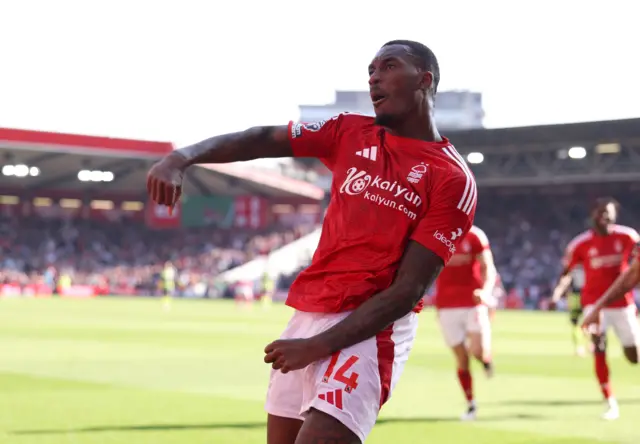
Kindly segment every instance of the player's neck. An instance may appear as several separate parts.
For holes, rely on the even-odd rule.
[[[442,139],[436,126],[432,113],[425,114],[427,115],[416,114],[399,122],[391,127],[387,128],[390,133],[396,136],[426,141],[427,142],[441,142]]]
[[[609,226],[604,227],[593,226],[593,228],[592,228],[595,233],[600,236],[605,236],[609,234]]]

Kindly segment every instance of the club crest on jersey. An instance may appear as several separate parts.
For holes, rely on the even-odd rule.
[[[412,168],[407,177],[407,181],[415,184],[419,183],[423,176],[427,171],[427,169],[428,165],[423,163],[420,164],[413,167]]]

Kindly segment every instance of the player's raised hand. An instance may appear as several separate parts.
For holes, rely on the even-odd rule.
[[[264,362],[272,364],[272,369],[279,370],[283,373],[287,373],[290,371],[302,369],[306,367],[312,363],[325,357],[327,354],[311,341],[307,339],[289,339],[285,340],[276,340],[265,347],[265,353]]]
[[[184,171],[188,165],[185,158],[181,155],[177,153],[171,153],[152,166],[147,175],[147,189],[149,197],[157,204],[173,207],[179,200],[182,193],[182,184]]]

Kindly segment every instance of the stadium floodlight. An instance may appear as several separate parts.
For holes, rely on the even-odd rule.
[[[78,172],[78,180],[82,181],[83,182],[87,182],[91,180],[91,171],[87,170],[82,170]]]
[[[4,165],[2,168],[2,174],[5,176],[13,176],[15,173],[15,166],[13,165]]]
[[[78,172],[78,180],[85,182],[109,182],[113,181],[115,177],[113,173],[109,171],[93,170],[82,170]]]
[[[575,146],[577,147],[572,147],[568,150],[568,154],[569,158],[574,159],[582,159],[586,157],[587,153],[586,149],[583,147]]]
[[[22,164],[17,164],[19,165],[15,165],[14,171],[14,175],[17,177],[25,177],[29,175],[29,169],[26,165]]]
[[[22,178],[29,176],[38,176],[40,173],[40,169],[37,167],[29,167],[23,164],[18,164],[16,165],[4,165],[2,168],[2,174],[5,176],[13,176],[17,177]]]
[[[482,153],[478,152],[472,152],[467,155],[467,161],[472,164],[479,164],[483,162],[484,161],[484,157]]]
[[[94,170],[89,172],[90,181],[97,182],[101,182],[102,180],[103,172],[99,170]]]

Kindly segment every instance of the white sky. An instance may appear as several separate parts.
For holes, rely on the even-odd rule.
[[[258,124],[281,124],[298,117],[297,105],[331,102],[335,89],[367,89],[367,65],[381,44],[396,38],[416,39],[430,46],[439,58],[442,78],[440,89],[470,89],[483,92],[487,126],[493,127],[632,117],[640,117],[640,1],[636,0],[501,0],[387,0],[261,1],[163,0],[0,0],[0,126],[174,141],[177,145]]]

